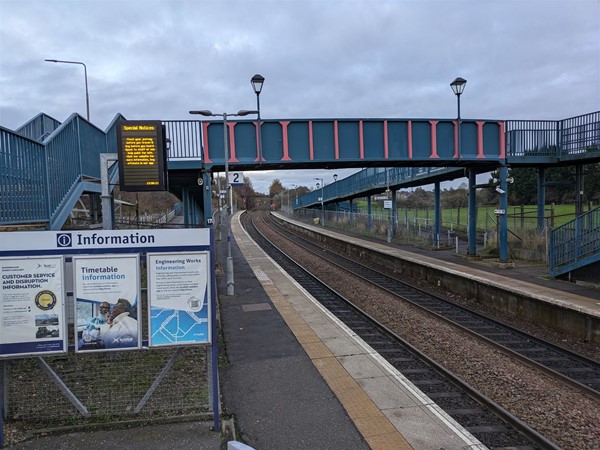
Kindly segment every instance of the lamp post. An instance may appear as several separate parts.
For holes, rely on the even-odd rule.
[[[457,136],[458,142],[457,147],[458,155],[460,156],[461,141],[460,124],[460,95],[463,93],[467,80],[460,77],[457,77],[454,81],[450,83],[452,90],[457,98],[457,106],[458,110],[457,119]]]
[[[324,206],[324,199],[323,195],[324,183],[323,178],[313,178],[316,180],[320,181],[321,193],[320,201],[321,201],[321,226],[325,226]],[[319,188],[319,184],[317,184],[317,188]]]
[[[190,114],[197,114],[209,117],[211,116],[218,117],[222,117],[223,123],[224,154],[225,176],[225,182],[228,199],[228,205],[226,209],[227,235],[228,246],[227,267],[227,295],[231,296],[234,295],[234,284],[233,261],[231,253],[231,225],[229,215],[232,209],[233,202],[231,188],[229,180],[229,171],[228,167],[229,153],[229,145],[227,133],[227,117],[244,116],[251,114],[257,114],[257,111],[249,110],[241,110],[234,114],[223,113],[221,114],[214,114],[209,110],[198,110],[196,111],[189,111]]]
[[[469,218],[468,221],[468,250],[467,254],[470,256],[475,256],[476,252],[476,191],[475,187],[476,181],[476,172],[471,168],[468,173],[469,180],[468,203]],[[457,77],[454,81],[450,83],[452,90],[457,97],[457,140],[458,138],[457,150],[458,158],[461,158],[461,130],[460,107],[460,96],[463,92],[467,81],[463,78]]]
[[[255,74],[251,79],[251,84],[256,95],[257,101],[257,115],[258,137],[258,144],[257,148],[259,164],[262,163],[262,137],[261,126],[260,107],[259,96],[262,90],[265,78],[259,74]]]
[[[336,211],[336,223],[338,222],[339,218],[339,199],[337,198],[338,196],[338,189],[337,180],[338,176],[339,175],[335,174],[333,175],[336,191],[336,199],[335,203]]]
[[[85,85],[86,99],[86,113],[87,113],[86,117],[88,122],[90,121],[90,117],[89,96],[88,89],[87,70],[86,65],[82,62],[74,61],[70,61],[51,59],[45,59],[46,62],[59,63],[71,64],[75,64],[82,65],[84,68]]]

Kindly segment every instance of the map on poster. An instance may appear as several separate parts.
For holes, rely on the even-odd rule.
[[[38,257],[29,258],[0,258],[0,296],[1,300],[0,311],[0,356],[12,357],[20,355],[62,353],[67,352],[64,306],[64,294],[63,257]]]
[[[75,348],[77,352],[116,349],[137,349],[141,346],[139,317],[140,313],[139,255],[73,256],[73,271],[75,306],[75,318],[77,338]]]
[[[148,267],[148,298],[150,314],[149,321],[149,346],[167,346],[206,343],[211,343],[209,320],[210,314],[209,263],[210,259],[209,252],[192,252],[190,253],[156,253],[147,255]]]

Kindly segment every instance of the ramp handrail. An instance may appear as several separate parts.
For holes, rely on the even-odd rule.
[[[551,275],[555,276],[563,272],[565,267],[573,269],[576,264],[584,260],[600,253],[600,206],[552,230],[550,234],[549,255],[549,270]]]
[[[0,223],[4,225],[13,225],[27,223],[46,223],[52,225],[53,221],[72,193],[76,191],[75,186],[87,179],[100,179],[100,164],[99,155],[114,145],[108,143],[107,136],[115,136],[114,119],[106,133],[93,125],[77,114],[73,114],[63,123],[56,127],[57,121],[42,114],[37,116],[21,128],[19,133],[0,126]],[[23,135],[23,133],[35,136],[40,132],[46,135],[53,126],[54,128],[48,137],[41,142]]]

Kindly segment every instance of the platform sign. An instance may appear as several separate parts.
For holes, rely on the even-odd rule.
[[[62,256],[45,257],[36,255],[35,257],[8,258],[0,258],[0,357],[8,357],[63,353],[67,352],[67,329],[65,321],[65,306],[64,262]]]
[[[210,252],[152,253],[147,254],[149,322],[149,346],[172,346],[207,343],[211,342],[210,322],[211,318],[210,259]]]
[[[139,349],[141,344],[140,323],[139,319],[141,311],[139,273],[139,255],[128,255],[73,256],[73,272],[75,307],[74,314],[77,334],[75,350],[80,352],[107,350]],[[109,311],[100,309],[107,306]]]
[[[168,190],[168,186],[165,131],[160,121],[129,121],[119,120],[117,124],[117,141],[120,187],[121,191],[163,191]]]
[[[243,172],[229,172],[229,184],[234,187],[239,187],[244,185],[244,181]]]

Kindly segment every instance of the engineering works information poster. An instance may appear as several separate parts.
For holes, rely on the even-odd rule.
[[[148,298],[150,315],[149,320],[149,346],[168,346],[205,343],[211,343],[209,318],[210,318],[210,256],[210,252],[192,252],[188,253],[151,253],[147,254],[148,280]]]
[[[7,258],[0,258],[0,357],[8,357],[57,353],[67,352],[65,318],[63,257]]]

